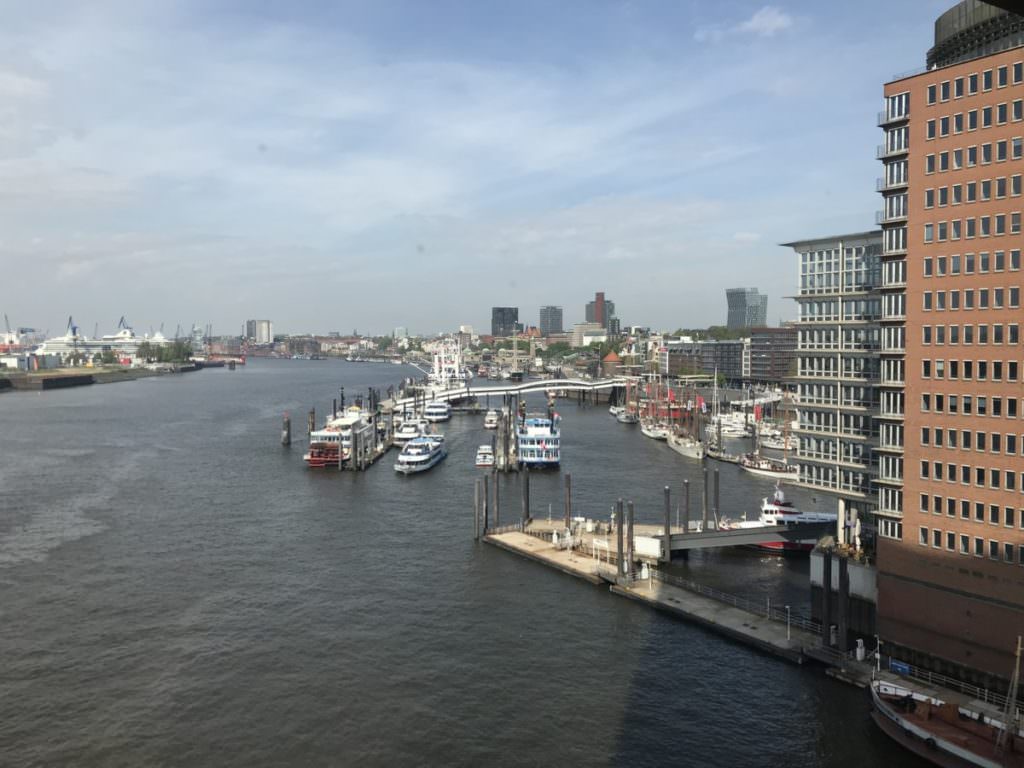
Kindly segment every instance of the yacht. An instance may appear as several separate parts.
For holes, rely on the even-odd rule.
[[[409,474],[427,471],[446,457],[447,451],[443,436],[439,435],[425,435],[410,440],[403,448],[394,467],[395,471],[404,474]]]
[[[616,415],[616,418],[619,423],[628,424],[636,424],[640,421],[639,417],[636,413],[625,409]]]
[[[677,432],[671,432],[667,438],[667,443],[670,448],[685,457],[700,460],[704,458],[706,454],[705,446],[702,442],[691,437]]]
[[[762,499],[759,517],[753,521],[742,520],[738,521],[720,520],[719,528],[723,530],[752,529],[782,525],[819,524],[827,523],[834,526],[837,520],[837,514],[825,512],[804,512],[797,509],[791,502],[786,499],[781,487],[777,485],[771,500],[767,498]],[[812,536],[805,539],[782,542],[769,542],[753,545],[757,549],[778,553],[808,553],[817,545],[818,536]]]
[[[495,458],[493,450],[490,445],[481,445],[478,449],[475,461],[475,466],[481,468],[491,468],[495,466]]]
[[[484,429],[497,429],[499,422],[499,415],[497,411],[492,409],[487,411],[484,421]]]
[[[517,444],[518,458],[520,465],[532,468],[557,468],[560,463],[560,417],[556,413],[550,418],[543,416],[523,416],[517,429]]]
[[[425,407],[423,415],[426,420],[430,422],[440,422],[449,420],[451,416],[451,407],[447,402],[439,401],[435,401],[430,403]]]
[[[641,420],[641,433],[647,437],[657,440],[667,440],[669,433],[668,427],[652,420],[646,419]]]

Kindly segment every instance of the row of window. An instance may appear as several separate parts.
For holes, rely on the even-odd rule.
[[[1024,455],[1024,435],[1019,436],[1015,433],[990,433],[980,430],[973,430],[926,426],[920,428],[920,445],[955,450],[984,452],[1017,456],[1019,446],[1021,455]]]
[[[1003,381],[1004,367],[1003,361],[991,361],[965,360],[937,360],[922,360],[922,378],[928,378],[970,381]],[[1018,361],[1007,361],[1005,368],[1005,380],[1011,382],[1017,381],[1018,371]],[[1007,416],[1015,417],[1015,413]]]
[[[1018,411],[1017,398],[1010,398],[952,394],[940,393],[922,393],[920,411],[927,413],[940,413],[999,417],[1016,418]],[[1014,360],[1007,366],[1013,366],[1015,372],[1017,364]],[[969,432],[969,430],[961,430],[961,432]]]
[[[930,530],[926,527],[920,527],[919,536],[919,542],[922,546],[926,546],[930,543],[933,548],[944,548],[949,551],[955,551],[962,555],[986,556],[986,540],[982,537],[973,537],[973,550],[972,552],[971,535],[937,529]],[[1024,565],[1024,545],[1015,545],[1011,543],[988,540],[987,554],[990,559]]]
[[[1009,214],[1004,213],[944,221],[924,224],[924,243],[953,241],[978,237],[1001,236],[1007,234],[1019,234],[1021,230],[1021,212],[1013,212]]]
[[[952,289],[948,290],[924,291],[922,295],[923,309],[927,311],[960,310],[973,310],[975,306],[975,298],[977,298],[977,308],[981,310],[988,309],[1018,308],[1020,304],[1020,289],[1016,285],[1008,288],[1001,287],[972,289]],[[961,293],[964,301],[961,306]]]
[[[924,204],[926,209],[964,203],[970,203],[1021,195],[1024,186],[1020,173],[1009,177],[999,177],[978,181],[974,181],[935,188],[926,189]],[[886,199],[887,207],[891,199],[897,199],[904,195],[896,195]],[[893,213],[889,216],[901,215]]]
[[[1012,76],[1012,83],[1016,85],[1024,81],[1023,62],[1015,62],[1010,65],[1004,65],[997,68],[975,73],[934,84],[928,86],[926,96],[926,103],[930,106],[934,104],[977,94],[980,90],[984,92],[991,91],[993,87],[1002,88],[1008,86]]]
[[[1024,509],[1017,510],[1013,507],[975,502],[968,500],[920,493],[919,512],[939,515],[944,514],[952,519],[958,516],[963,520],[1011,528],[1019,527],[1024,530]]]
[[[939,482],[958,483],[962,485],[973,485],[980,488],[988,488],[996,490],[1018,491],[1018,477],[1015,471],[955,464],[923,460],[920,463],[920,479]]]
[[[970,131],[978,130],[979,126],[983,128],[989,128],[995,125],[1003,125],[1010,121],[1019,121],[1024,119],[1024,100],[1018,99],[1011,102],[1006,102],[928,120],[926,124],[926,140],[931,140]]]
[[[1013,138],[964,147],[925,155],[925,174],[931,174],[972,167],[1010,160],[1017,160],[1024,156],[1024,138],[1020,137]]]
[[[976,270],[978,274],[984,274],[990,272],[1001,272],[1006,270],[1007,264],[1006,252],[999,250],[992,253],[986,252],[979,252],[976,257],[974,253],[956,254],[950,256],[926,257],[922,260],[924,277],[955,275],[963,274],[968,275],[975,274]],[[1014,249],[1009,251],[1009,270],[1014,271],[1019,270],[1021,265],[1021,249]]]

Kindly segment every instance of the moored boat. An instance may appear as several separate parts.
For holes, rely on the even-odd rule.
[[[302,458],[310,468],[336,467],[348,460],[351,450],[353,430],[366,435],[373,433],[366,413],[357,406],[352,406],[340,415],[329,418],[323,428],[311,432],[309,438],[309,449]]]
[[[446,457],[447,451],[443,436],[439,435],[425,435],[411,440],[404,446],[394,467],[395,471],[402,474],[411,474],[425,471],[430,469]]]
[[[544,468],[557,468],[560,463],[560,418],[556,413],[549,418],[545,416],[523,416],[520,420],[517,429],[517,454],[520,465],[533,469]]]
[[[669,429],[666,425],[644,418],[641,422],[641,431],[643,435],[652,439],[659,440],[667,440],[669,433]]]
[[[700,441],[688,436],[674,432],[671,432],[668,436],[666,441],[669,447],[684,457],[701,460],[705,457],[706,453],[704,444]]]
[[[497,411],[492,409],[487,411],[484,420],[484,429],[497,429],[499,422],[499,415]]]
[[[490,468],[495,466],[495,458],[493,450],[490,445],[481,445],[478,449],[475,460],[475,466],[481,468]]]
[[[639,416],[635,413],[625,409],[616,415],[616,418],[619,423],[628,424],[637,424],[640,420]]]
[[[758,520],[747,520],[731,521],[726,518],[719,521],[719,529],[724,530],[752,529],[784,525],[791,526],[805,524],[814,524],[818,527],[822,524],[835,524],[837,519],[836,513],[822,512],[805,512],[798,509],[786,498],[781,486],[777,485],[772,497],[762,499]],[[806,538],[782,542],[768,542],[752,545],[755,548],[776,553],[809,553],[817,545],[818,535],[813,535]]]
[[[447,402],[439,401],[429,402],[424,409],[423,416],[427,421],[434,422],[440,422],[450,420],[451,412],[451,407]]]
[[[756,475],[776,479],[795,479],[799,473],[799,466],[753,453],[742,456],[738,462],[740,467],[749,472]]]
[[[617,416],[625,411],[625,409],[623,406],[611,405],[608,410],[611,416]]]

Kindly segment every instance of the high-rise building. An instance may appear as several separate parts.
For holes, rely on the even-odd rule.
[[[539,317],[539,327],[541,335],[545,337],[563,332],[563,311],[561,306],[546,305],[540,308]]]
[[[272,322],[268,320],[246,320],[245,325],[244,338],[256,344],[268,344],[273,342],[273,337]]]
[[[877,428],[873,415],[878,411],[878,393],[881,301],[880,297],[882,233],[875,231],[785,243],[799,254],[799,276],[796,369],[797,448],[795,462],[799,467],[799,484],[828,492],[838,500],[851,520],[869,521],[875,506],[873,479],[874,449],[877,443]]]
[[[251,341],[255,341],[256,337],[256,326],[258,321],[253,319],[245,321],[243,334],[244,338]]]
[[[1024,631],[1024,487],[1020,329],[1022,177],[1024,173],[1024,18],[974,0],[966,0],[938,18],[926,70],[885,84],[884,111],[878,116],[885,142],[880,146],[883,246],[878,579],[878,631],[891,650],[918,664],[958,676],[1010,675],[1015,638]]]
[[[491,335],[498,337],[507,337],[516,334],[518,323],[518,307],[492,307]]]
[[[613,301],[606,299],[604,292],[596,292],[594,300],[586,304],[585,311],[585,322],[590,323],[596,323],[603,328],[612,332],[613,322],[618,320],[615,316],[615,305]]]
[[[735,330],[754,327],[763,327],[767,325],[767,295],[760,294],[757,288],[733,288],[726,290],[728,312],[727,317],[727,328]]]
[[[795,374],[798,333],[797,328],[791,324],[776,328],[762,327],[750,329],[750,361],[749,372],[744,375],[750,382],[779,384]]]

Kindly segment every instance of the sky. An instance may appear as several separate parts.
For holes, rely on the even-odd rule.
[[[271,318],[278,333],[389,332],[398,325],[423,335],[467,324],[486,334],[492,305],[520,307],[520,320],[535,325],[540,304],[563,305],[566,324],[583,321],[584,304],[603,289],[624,324],[669,329],[725,323],[725,288],[752,285],[769,294],[769,323],[795,317],[796,257],[782,242],[874,228],[882,83],[923,65],[935,19],[953,0],[866,0],[854,3],[651,0],[534,0],[198,1],[29,3],[0,0],[0,309],[13,324],[61,333],[70,314],[87,334],[111,332],[122,314],[140,331],[212,324],[215,333],[239,333],[246,318]]]

